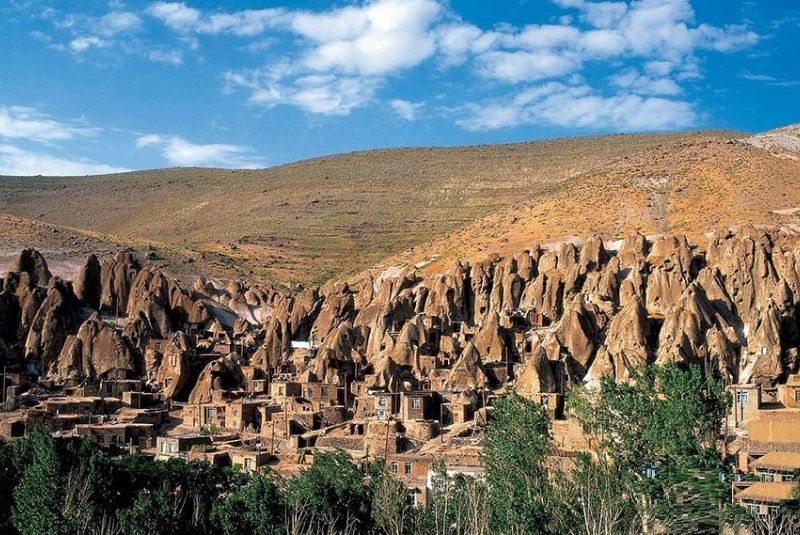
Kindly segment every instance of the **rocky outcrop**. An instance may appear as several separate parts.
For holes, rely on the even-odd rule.
[[[235,389],[241,386],[244,379],[239,362],[239,357],[235,354],[230,354],[208,363],[201,372],[197,380],[188,397],[188,403],[193,404],[211,402],[213,391],[219,391]]]
[[[39,307],[30,325],[25,343],[25,359],[34,361],[45,373],[57,359],[69,334],[75,332],[79,321],[79,305],[69,285],[58,278],[53,278],[48,285],[46,296]]]
[[[550,362],[548,360],[544,350],[540,345],[535,352],[524,356],[524,363],[521,371],[514,382],[514,388],[523,395],[532,395],[542,393],[556,392],[556,382]]]
[[[34,285],[47,286],[52,276],[47,263],[43,255],[37,249],[24,249],[16,259],[9,270],[18,273],[27,273]]]
[[[458,392],[511,382],[529,395],[562,390],[574,384],[596,384],[605,376],[628,381],[636,368],[648,363],[698,364],[727,383],[750,382],[773,385],[797,370],[800,341],[797,301],[800,295],[800,238],[791,231],[745,227],[736,232],[715,233],[704,247],[681,237],[662,236],[649,240],[638,233],[610,246],[598,236],[545,248],[537,246],[509,256],[492,255],[480,261],[455,263],[442,273],[424,276],[410,267],[393,267],[344,283],[332,283],[291,294],[266,285],[200,279],[189,288],[154,267],[141,266],[129,251],[100,262],[90,255],[72,285],[53,278],[45,288],[40,281],[49,277],[44,260],[29,250],[3,280],[0,295],[0,335],[5,353],[17,351],[47,367],[53,376],[77,381],[145,373],[153,386],[175,396],[207,399],[213,389],[241,384],[240,365],[251,373],[289,373],[331,383],[365,379],[376,388],[402,389],[416,383]],[[241,355],[214,360],[194,383],[188,375],[188,354],[228,351],[231,343]],[[94,317],[86,320],[91,311],[128,317],[122,333]],[[200,336],[192,349],[181,333],[185,330]]]
[[[139,263],[132,252],[122,251],[115,254],[113,258],[103,262],[101,266],[101,291],[100,306],[101,310],[114,315],[121,316],[127,315],[127,306],[131,287],[140,268]]]
[[[88,256],[78,272],[73,282],[73,286],[75,295],[82,305],[87,306],[93,309],[99,309],[102,290],[101,282],[102,276],[102,269],[99,261],[95,255],[92,254]]]
[[[156,384],[163,392],[165,399],[172,399],[182,394],[189,385],[190,381],[189,342],[183,333],[179,333],[173,335],[169,342],[163,350],[154,379]]]
[[[126,379],[141,374],[142,368],[136,353],[125,338],[112,326],[102,321],[96,313],[81,325],[76,335],[68,337],[62,349],[53,375],[63,379],[70,379],[80,382],[87,380],[92,381],[103,379]]]
[[[375,366],[372,374],[368,375],[365,380],[365,386],[369,389],[384,390],[390,392],[396,393],[404,390],[404,382],[401,370],[397,364],[388,356],[384,356]]]
[[[599,384],[601,376],[610,376],[619,382],[630,378],[633,371],[651,362],[648,340],[650,332],[647,312],[642,301],[635,295],[610,321],[604,344],[599,348],[598,353],[587,373],[584,381],[593,385]]]
[[[475,346],[470,342],[463,350],[447,376],[443,384],[444,388],[451,391],[461,391],[469,389],[480,389],[489,387],[489,381],[484,371],[479,352]]]

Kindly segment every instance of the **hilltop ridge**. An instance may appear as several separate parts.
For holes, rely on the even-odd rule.
[[[18,244],[2,252],[8,258],[23,245],[60,253],[67,260],[81,259],[87,252],[131,246],[147,254],[154,250],[164,267],[177,274],[257,278],[286,284],[326,280],[355,273],[406,249],[435,240],[516,203],[534,200],[560,189],[561,184],[659,145],[698,139],[735,139],[742,134],[711,131],[573,138],[502,145],[445,148],[387,149],[322,157],[262,170],[236,170],[180,168],[91,177],[33,178],[0,177],[0,213],[13,216],[15,225],[2,225],[7,240]],[[82,240],[104,240],[108,247],[85,247]]]

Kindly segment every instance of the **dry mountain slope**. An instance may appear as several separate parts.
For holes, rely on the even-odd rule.
[[[506,145],[451,148],[378,150],[319,158],[263,170],[173,169],[93,177],[36,178],[0,177],[0,213],[48,223],[109,240],[109,244],[124,243],[151,244],[158,249],[172,251],[167,267],[175,273],[239,275],[285,282],[305,282],[339,276],[364,268],[402,250],[438,238],[486,215],[504,211],[506,206],[560,189],[562,182],[659,145],[715,136],[729,140],[734,134],[724,132],[693,132],[672,134],[603,136]],[[6,232],[0,220],[0,232]]]
[[[776,139],[770,132],[742,140],[699,140],[664,144],[620,159],[602,168],[568,180],[551,193],[525,201],[476,221],[440,239],[413,249],[390,261],[419,263],[425,259],[438,258],[425,271],[436,271],[455,258],[481,258],[490,253],[519,251],[538,241],[543,243],[599,233],[606,239],[615,239],[637,231],[647,235],[666,233],[698,235],[707,231],[749,223],[792,226],[800,223],[800,163],[784,145],[779,154],[761,148],[763,139]]]

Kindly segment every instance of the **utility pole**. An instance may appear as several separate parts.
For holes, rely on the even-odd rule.
[[[443,401],[440,405],[439,424],[440,422],[440,442],[444,443],[444,439],[443,437],[444,433],[443,426],[443,405],[444,405]]]
[[[273,416],[271,416],[275,413],[270,414],[270,418],[272,422],[271,431],[270,450],[272,455],[276,454],[275,453],[274,445],[275,435],[275,422]]]
[[[384,464],[386,463],[388,454],[388,448],[389,428],[390,428],[389,424],[389,420],[387,420],[386,425],[385,445],[384,456]]]

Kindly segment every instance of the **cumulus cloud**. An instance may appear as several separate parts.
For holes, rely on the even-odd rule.
[[[579,59],[572,54],[556,53],[544,50],[530,52],[521,50],[511,52],[501,51],[490,52],[480,56],[479,63],[479,71],[484,77],[511,83],[533,81],[561,76],[574,72],[578,69]]]
[[[253,149],[247,146],[227,144],[194,144],[179,136],[162,136],[155,134],[142,135],[136,139],[136,148],[143,148],[153,146],[158,147],[162,156],[171,164],[175,166],[203,166],[249,168],[263,167],[264,163],[262,159],[253,155]]]
[[[380,0],[361,7],[350,6],[319,14],[311,13],[300,13],[293,16],[291,26],[293,31],[313,42],[312,46],[303,59],[303,64],[311,70],[324,71],[339,69],[345,72],[372,75],[384,74],[416,66],[436,52],[436,38],[430,28],[441,12],[441,6],[433,0]]]
[[[455,23],[447,23],[439,26],[435,29],[438,50],[444,66],[453,66],[463,63],[469,55],[485,52],[493,47],[498,36],[495,32],[485,32],[473,24]]]
[[[483,91],[485,102],[473,103],[481,111],[492,110],[494,120],[464,120],[459,124],[474,129],[507,123],[500,108],[514,112],[520,110],[513,102],[555,82],[581,107],[598,101],[612,109],[636,112],[661,103],[675,120],[653,120],[647,128],[661,128],[657,124],[684,125],[697,119],[690,103],[678,100],[687,81],[702,77],[702,53],[729,53],[758,43],[759,36],[743,24],[717,26],[698,21],[690,0],[550,0],[564,11],[549,21],[526,20],[519,24],[502,23],[484,29],[462,19],[445,0],[363,0],[320,11],[298,9],[293,6],[259,9],[203,9],[188,1],[156,1],[136,12],[117,7],[105,16],[91,18],[76,16],[63,18],[57,25],[72,34],[64,48],[79,54],[94,48],[110,48],[135,32],[143,32],[149,24],[161,24],[177,33],[177,45],[128,45],[126,49],[149,60],[170,65],[182,65],[186,53],[200,48],[203,36],[224,34],[241,38],[253,54],[265,53],[264,43],[269,43],[269,56],[261,67],[223,72],[224,92],[243,91],[248,102],[268,108],[286,104],[316,115],[343,116],[379,101],[379,90],[428,61],[436,64],[442,71],[460,69],[475,94]],[[595,125],[606,119],[609,127],[636,124],[637,120],[623,122],[611,112],[597,114],[597,121],[570,120],[566,123]],[[398,116],[412,121],[418,110],[409,101],[398,99],[387,103]],[[491,92],[512,90],[517,97],[499,102]],[[617,73],[597,80],[596,65]],[[586,77],[592,77],[593,88],[586,93]]]
[[[109,37],[119,33],[136,31],[142,28],[142,21],[138,14],[131,12],[124,12],[116,11],[107,14],[96,20],[93,24],[95,31],[100,35]]]
[[[653,95],[662,95],[673,96],[682,93],[682,88],[673,80],[667,77],[653,77],[641,74],[636,69],[629,69],[611,78],[612,84],[616,86],[638,94]]]
[[[58,121],[34,107],[18,106],[0,107],[0,137],[8,139],[21,139],[43,143],[72,139],[78,136],[89,135],[98,132],[97,128],[66,123]]]
[[[45,153],[25,150],[11,144],[0,144],[0,175],[19,176],[33,176],[37,175],[52,176],[74,176],[119,173],[129,171],[129,169],[94,162],[86,160],[79,160],[60,157]]]
[[[91,48],[105,48],[111,45],[109,42],[96,36],[89,36],[85,37],[81,37],[70,40],[69,47],[72,52],[79,53],[83,52]]]
[[[146,11],[149,15],[158,19],[168,26],[180,32],[193,32],[203,34],[213,34],[228,33],[240,36],[252,36],[257,35],[284,22],[283,16],[286,11],[280,8],[272,9],[246,10],[235,12],[221,12],[206,14],[197,9],[189,7],[183,2],[157,2],[150,5]]]
[[[627,93],[605,96],[586,85],[567,85],[556,82],[551,82],[486,105],[474,104],[466,107],[466,115],[456,123],[469,130],[489,130],[527,125],[531,125],[594,129],[613,129],[623,131],[650,131],[689,127],[696,121],[695,113],[689,103],[658,97],[648,97]]]
[[[376,91],[380,83],[379,79],[341,75],[309,73],[301,69],[298,74],[297,68],[285,62],[259,69],[225,73],[224,77],[228,92],[242,87],[250,92],[249,102],[269,108],[281,105],[290,105],[298,107],[307,112],[325,115],[340,116],[349,115],[353,109],[364,106],[373,100]]]
[[[425,103],[423,102],[413,102],[401,99],[395,99],[390,101],[390,105],[395,114],[402,119],[409,121],[415,121],[418,117],[418,112],[424,107]]]

